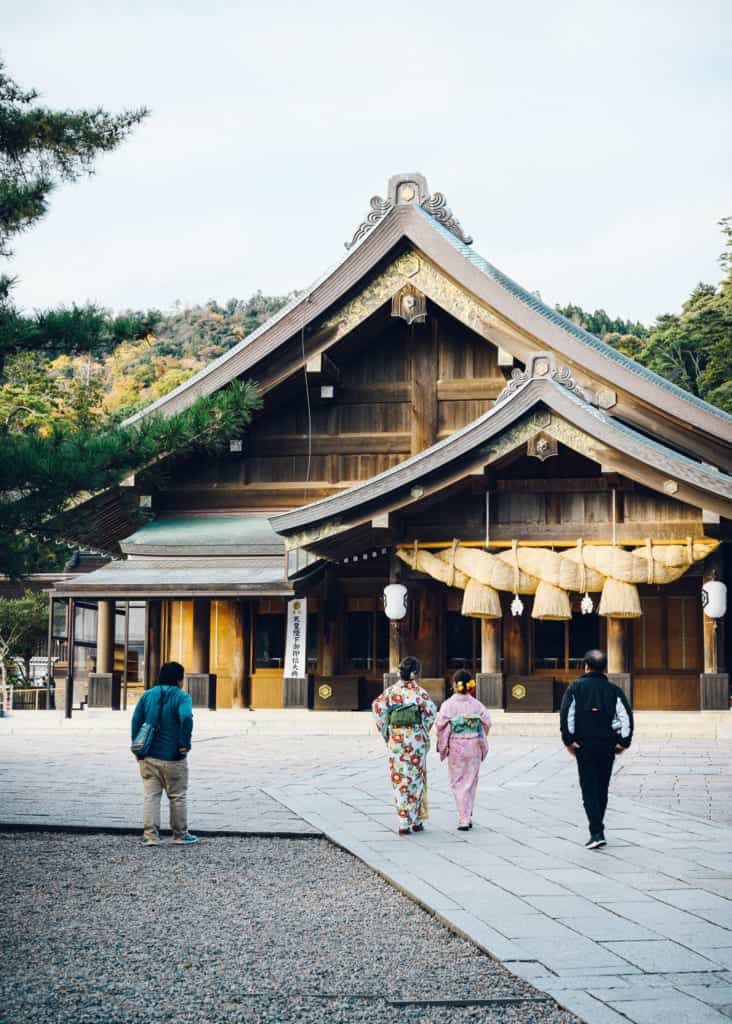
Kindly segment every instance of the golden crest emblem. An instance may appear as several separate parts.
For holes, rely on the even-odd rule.
[[[526,696],[526,688],[523,684],[519,683],[513,686],[511,692],[514,699],[519,700],[523,700]]]
[[[318,691],[319,697],[323,700],[327,700],[331,698],[333,693],[332,688],[329,684],[324,684],[318,687]]]

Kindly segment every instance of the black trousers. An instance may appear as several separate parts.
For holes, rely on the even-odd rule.
[[[591,836],[603,832],[604,818],[607,806],[609,786],[615,757],[614,743],[610,744],[603,740],[584,740],[579,742],[580,746],[576,753],[577,764],[584,808],[587,815]]]

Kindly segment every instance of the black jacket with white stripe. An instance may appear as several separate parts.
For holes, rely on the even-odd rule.
[[[583,740],[605,740],[627,748],[631,744],[633,732],[633,715],[624,692],[603,674],[592,672],[583,676],[571,684],[565,693],[560,710],[560,724],[562,739],[566,746],[574,742],[581,744]]]

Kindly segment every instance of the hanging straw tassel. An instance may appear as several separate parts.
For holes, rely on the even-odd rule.
[[[625,619],[639,618],[642,614],[638,590],[635,584],[623,582],[609,577],[604,584],[598,609],[598,614],[608,618]]]
[[[502,619],[502,611],[499,593],[495,589],[481,584],[476,579],[471,579],[465,589],[461,613],[465,616],[486,619]]]
[[[541,581],[537,587],[532,610],[532,618],[547,621],[562,621],[571,619],[571,610],[568,592],[551,584]]]

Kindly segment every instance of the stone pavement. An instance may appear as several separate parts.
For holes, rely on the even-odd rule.
[[[732,831],[727,825],[654,806],[652,800],[675,807],[683,777],[684,800],[692,800],[692,778],[700,795],[699,815],[708,815],[713,805],[704,773],[711,768],[713,780],[731,769],[729,751],[692,749],[688,756],[670,745],[643,745],[617,761],[619,770],[607,820],[609,844],[603,851],[585,851],[586,832],[579,800],[575,765],[553,739],[495,739],[482,778],[472,833],[458,833],[444,767],[432,756],[429,772],[431,818],[425,834],[404,838],[397,836],[384,760],[370,759],[269,790],[273,795],[467,937],[591,1024],[618,1024],[628,1020],[644,1024],[704,1024],[732,1018]]]
[[[197,714],[192,761],[192,824],[208,831],[327,835],[460,932],[591,1024],[720,1023],[732,1018],[732,809],[729,801],[732,758],[728,743],[712,739],[662,737],[655,728],[644,740],[642,718],[635,748],[618,760],[608,816],[608,848],[594,852],[584,850],[586,836],[574,765],[554,737],[500,735],[500,720],[482,776],[473,832],[457,833],[445,766],[430,758],[430,822],[425,833],[405,839],[397,836],[383,742],[366,728],[367,718],[282,712],[271,716],[236,713]],[[127,715],[105,712],[60,723],[51,713],[0,719],[0,822],[124,827],[137,828],[142,794],[127,747]]]
[[[78,712],[69,723],[53,712],[20,712],[0,721],[0,825],[80,827],[140,831],[143,793],[136,764],[129,750],[129,712]],[[297,716],[290,716],[287,742],[275,731],[262,737],[241,714],[195,712],[194,748],[190,764],[189,809],[190,826],[203,833],[270,835],[320,834],[317,829],[264,792],[264,786],[276,783],[283,773],[296,775],[347,759],[349,749],[357,757],[375,749],[373,735],[350,736],[345,746],[343,736],[319,736],[316,744],[298,725]],[[168,814],[163,800],[163,824]]]

